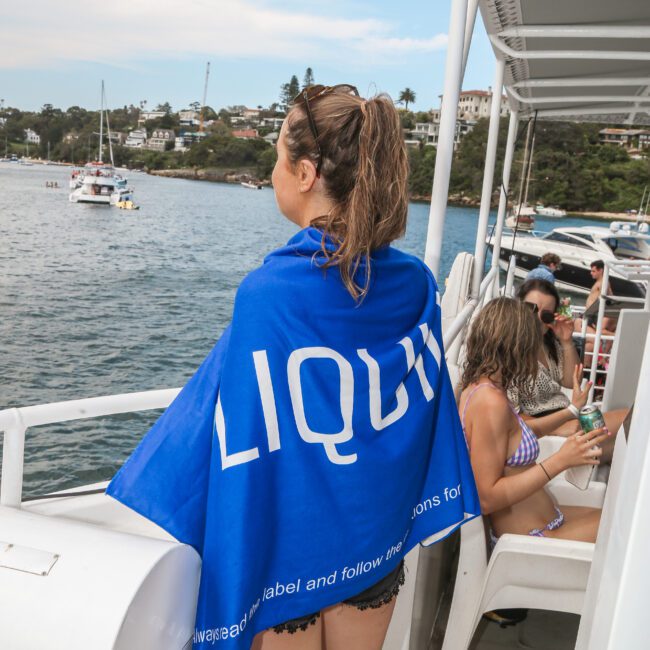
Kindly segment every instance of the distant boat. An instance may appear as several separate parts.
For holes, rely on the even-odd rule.
[[[513,229],[531,231],[534,229],[536,212],[533,208],[525,203],[520,205],[518,204],[514,206],[505,221],[506,227]]]
[[[536,213],[540,216],[543,216],[553,218],[561,218],[566,217],[567,214],[566,211],[558,208],[546,207],[541,204],[537,204],[535,208]]]
[[[103,126],[105,97],[104,84],[102,80],[101,94],[99,148],[97,161],[88,163],[82,168],[73,168],[69,182],[70,190],[69,201],[74,202],[79,202],[109,205],[115,205],[121,202],[133,201],[133,190],[127,187],[127,179],[115,172],[109,120],[106,112],[106,118],[111,164],[103,163]]]
[[[262,189],[262,185],[257,183],[254,183],[249,181],[245,181],[240,183],[242,186],[251,189],[256,189],[260,190]]]
[[[133,193],[131,189],[127,188],[125,179],[116,174],[113,166],[99,163],[88,163],[83,169],[74,171],[70,182],[72,190],[69,196],[70,202],[88,203],[110,205],[116,205],[119,201],[133,201]],[[73,182],[76,187],[72,188]]]

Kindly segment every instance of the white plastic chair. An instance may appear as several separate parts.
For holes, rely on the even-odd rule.
[[[581,614],[595,544],[566,540],[507,534],[500,537],[488,561],[485,524],[483,518],[478,518],[461,527],[461,543],[458,568],[452,604],[442,650],[467,650],[483,613],[494,609],[521,608],[541,609]],[[602,508],[606,485],[593,482],[586,491],[579,491],[564,480],[549,484],[548,488],[560,505],[578,505]]]

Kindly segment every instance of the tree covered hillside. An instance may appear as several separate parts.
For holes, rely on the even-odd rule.
[[[541,202],[547,205],[556,205],[571,211],[599,211],[618,212],[638,208],[645,185],[650,183],[650,156],[635,161],[622,146],[598,144],[599,131],[603,125],[537,121],[535,147],[529,194],[529,203]],[[488,124],[487,120],[481,119],[472,132],[462,139],[455,154],[452,168],[450,194],[475,200],[480,199]],[[430,147],[411,152],[411,190],[414,195],[425,196],[430,195],[435,155],[427,151]],[[510,186],[512,199],[516,202],[522,165],[526,123],[519,127],[519,134]],[[501,175],[504,149],[507,132],[507,120],[501,120],[499,146],[495,179],[495,190]]]

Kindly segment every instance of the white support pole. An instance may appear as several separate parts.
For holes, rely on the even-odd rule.
[[[500,114],[505,60],[497,59],[496,63],[495,74],[492,90],[492,98],[490,116],[481,199],[475,246],[475,257],[471,290],[470,296],[477,298],[484,270],[487,230],[491,201],[498,140]]]
[[[508,269],[506,278],[506,282],[504,292],[505,297],[512,297],[514,282],[516,263],[516,258],[514,252],[509,259]]]
[[[22,492],[24,457],[25,427],[18,409],[12,409],[13,418],[14,422],[4,429],[2,469],[0,488],[0,505],[19,508],[22,500]]]
[[[450,174],[454,148],[457,109],[462,81],[462,72],[464,37],[467,13],[467,0],[452,0],[448,38],[449,42],[445,67],[445,78],[441,110],[439,134],[433,182],[425,255],[425,262],[436,277],[439,271],[444,225],[448,198]]]
[[[501,242],[507,206],[507,196],[509,192],[509,183],[514,152],[518,125],[519,120],[517,111],[512,111],[510,115],[509,125],[505,153],[499,203],[496,224],[493,236],[493,246],[491,266],[498,269],[501,250]],[[494,281],[492,295],[497,298],[499,291],[499,276],[497,271]]]
[[[468,4],[466,18],[464,38],[463,57],[461,73],[461,86],[467,63],[472,37],[474,29],[478,6],[478,0],[468,0]]]

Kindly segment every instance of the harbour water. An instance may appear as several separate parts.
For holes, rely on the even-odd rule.
[[[245,274],[262,263],[265,254],[287,241],[298,229],[278,213],[272,190],[252,191],[239,186],[162,178],[133,173],[129,177],[140,211],[68,203],[68,168],[52,166],[25,167],[0,162],[0,408],[184,385],[229,322],[236,288]],[[24,495],[33,495],[111,478],[159,413],[149,412],[29,429],[26,437]],[[441,287],[457,252],[473,251],[478,209],[449,207],[439,283]],[[395,246],[423,258],[429,205],[410,204],[407,236]],[[603,225],[596,221],[537,219],[541,230],[561,225]],[[46,188],[47,181],[57,181],[59,189]]]

